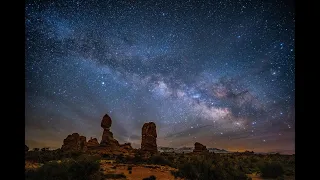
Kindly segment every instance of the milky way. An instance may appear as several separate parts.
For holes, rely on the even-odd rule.
[[[209,147],[223,148],[229,150],[252,150],[258,152],[294,152],[295,124],[294,33],[295,19],[292,5],[281,1],[268,2],[252,1],[138,1],[132,0],[110,1],[66,1],[26,2],[25,11],[26,45],[25,49],[26,117],[26,144],[32,148],[45,146],[55,148],[61,147],[63,139],[69,134],[76,132],[87,137],[95,137],[101,140],[102,130],[100,123],[104,114],[109,114],[113,121],[111,129],[119,143],[131,142],[135,148],[140,147],[142,124],[151,121],[156,122],[158,135],[158,146],[180,147],[193,145],[197,141]]]

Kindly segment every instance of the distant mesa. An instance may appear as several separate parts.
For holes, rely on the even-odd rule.
[[[194,145],[195,147],[193,151],[195,153],[209,152],[206,147],[207,146],[205,146],[198,142],[197,141]]]
[[[158,152],[157,147],[157,143],[156,141],[157,137],[156,126],[154,122],[148,122],[150,123],[145,123],[142,128],[142,136],[141,147],[141,151],[148,152],[152,154],[156,153]]]
[[[246,150],[243,154],[248,154],[246,155],[254,154],[254,151],[250,151]]]
[[[85,136],[81,136],[77,133],[73,133],[73,134],[67,136],[67,138],[63,140],[63,144],[61,148],[61,150],[66,151],[86,151],[87,149],[86,137]]]
[[[25,152],[29,151],[29,148],[26,144],[25,147]]]

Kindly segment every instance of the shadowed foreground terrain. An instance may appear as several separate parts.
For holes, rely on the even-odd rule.
[[[295,171],[295,155],[278,155],[280,154],[264,155],[241,153],[220,154],[206,153],[199,154],[191,153],[159,153],[148,157],[137,151],[134,156],[114,155],[105,154],[101,155],[79,152],[64,152],[60,150],[48,150],[42,149],[42,151],[30,151],[26,152],[26,156],[25,175],[26,179],[44,179],[48,180],[55,179],[86,179],[90,180],[107,179],[122,179],[141,180],[153,176],[157,179],[187,179],[193,180],[220,179],[236,179],[241,180],[250,179],[294,179]]]

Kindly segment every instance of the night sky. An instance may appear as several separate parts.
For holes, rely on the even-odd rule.
[[[25,4],[25,132],[26,143],[30,148],[39,147],[60,148],[67,135],[76,132],[89,138],[96,137],[100,143],[103,130],[99,125],[106,112],[113,120],[111,131],[120,143],[131,142],[133,147],[140,148],[142,124],[151,121],[156,123],[158,136],[157,141],[158,146],[180,147],[193,146],[196,141],[208,146],[233,151],[252,150],[256,152],[268,152],[295,153],[295,53],[294,42],[295,15],[293,6],[284,1],[239,1],[235,0],[223,1],[144,1],[140,0],[98,1],[30,1]]]

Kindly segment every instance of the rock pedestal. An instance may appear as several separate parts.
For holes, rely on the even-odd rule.
[[[150,123],[145,123],[142,128],[142,133],[141,150],[143,151],[153,153],[157,153],[157,146],[156,139],[157,137],[156,126],[154,122],[148,122]]]
[[[100,144],[102,146],[119,147],[119,142],[115,139],[113,138],[113,134],[110,130],[111,124],[112,126],[112,121],[110,117],[106,114],[105,114],[101,122],[101,127],[104,129],[102,137]]]

